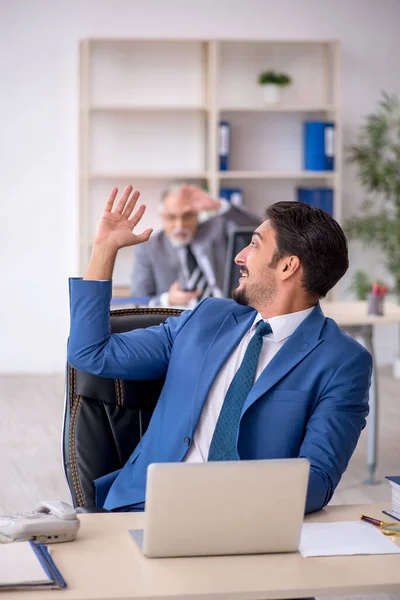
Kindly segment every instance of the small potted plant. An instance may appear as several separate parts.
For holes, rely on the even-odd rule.
[[[262,86],[264,95],[264,99],[267,104],[277,104],[280,100],[280,96],[281,88],[288,86],[291,82],[291,78],[287,74],[283,73],[279,73],[272,70],[268,70],[261,73],[258,78],[258,83]]]
[[[356,300],[364,301],[366,300],[368,304],[367,307],[368,314],[373,315],[383,315],[383,305],[385,296],[388,291],[388,286],[380,280],[372,280],[368,274],[361,270],[357,270],[354,274],[349,289],[355,294]]]

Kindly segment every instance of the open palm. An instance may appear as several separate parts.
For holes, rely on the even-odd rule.
[[[147,241],[152,233],[152,229],[148,229],[138,235],[132,231],[140,221],[146,209],[145,205],[141,205],[134,213],[135,206],[140,194],[137,190],[132,193],[133,189],[130,185],[125,187],[124,191],[120,198],[113,209],[114,202],[118,192],[118,188],[113,188],[105,206],[102,216],[98,224],[95,239],[96,245],[105,245],[111,248],[118,250],[123,247],[135,245]]]

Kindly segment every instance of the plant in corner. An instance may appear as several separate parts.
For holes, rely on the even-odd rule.
[[[264,94],[264,99],[267,104],[271,104],[278,103],[280,99],[280,92],[281,88],[288,86],[291,82],[291,77],[284,73],[279,73],[273,70],[268,70],[261,73],[258,78],[258,83],[262,86]]]
[[[350,239],[359,239],[364,245],[379,247],[383,254],[385,266],[394,279],[393,291],[400,303],[400,103],[397,97],[384,93],[376,112],[367,116],[360,132],[358,143],[348,148],[348,161],[356,165],[358,169],[358,175],[362,185],[366,190],[369,196],[363,202],[360,215],[349,218],[345,223],[345,231]]]

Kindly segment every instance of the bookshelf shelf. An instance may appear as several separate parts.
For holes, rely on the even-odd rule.
[[[303,105],[281,105],[261,106],[221,106],[218,110],[222,113],[238,113],[242,112],[259,113],[267,112],[268,113],[297,113],[333,113],[336,108],[332,105],[315,105],[311,106]]]
[[[80,110],[87,110],[92,113],[101,112],[117,113],[132,112],[186,112],[197,111],[202,112],[208,110],[208,106],[204,105],[191,106],[187,105],[113,105],[94,105],[86,108],[84,107]]]
[[[199,172],[197,173],[191,172],[127,172],[94,172],[89,175],[89,178],[93,180],[111,180],[115,181],[128,180],[132,181],[137,180],[155,179],[164,180],[204,179],[208,179],[209,174],[205,172]]]
[[[211,194],[218,195],[221,187],[241,188],[247,208],[263,216],[266,204],[285,199],[296,199],[296,186],[328,186],[334,189],[334,216],[340,222],[342,217],[341,194],[341,117],[339,102],[340,82],[340,46],[335,40],[310,40],[124,39],[96,38],[80,42],[79,119],[80,166],[79,172],[80,273],[84,272],[90,253],[90,240],[111,186],[121,188],[128,183],[137,186],[147,207],[142,226],[159,227],[158,205],[161,191],[172,183],[185,181],[206,185]],[[304,171],[302,157],[302,129],[304,121],[313,118],[335,120],[335,171],[321,172]],[[262,91],[257,82],[259,73],[267,69],[274,69],[291,74],[292,84],[283,91],[281,104],[264,105]],[[221,172],[218,153],[220,119],[229,121],[231,127],[230,170]],[[113,285],[129,286],[134,252],[125,248],[118,256]]]
[[[336,173],[332,171],[317,172],[317,171],[271,171],[222,171],[218,173],[218,178],[222,180],[227,179],[262,179],[285,180],[301,180],[306,179],[310,180],[333,179]]]

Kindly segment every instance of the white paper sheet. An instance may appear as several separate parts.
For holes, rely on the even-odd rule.
[[[28,542],[15,542],[6,544],[0,544],[0,586],[12,585],[16,585],[24,583],[47,583],[49,579],[34,551]]]
[[[322,556],[360,555],[363,554],[385,554],[400,553],[400,548],[391,540],[387,537],[375,526],[360,520],[361,521],[351,521],[327,523],[307,523],[303,524],[300,542],[299,550],[303,557]]]

